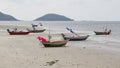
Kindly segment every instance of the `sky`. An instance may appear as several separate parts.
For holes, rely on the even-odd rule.
[[[86,20],[94,21],[92,20],[99,21],[120,21],[120,0],[0,0],[0,12],[4,12],[3,13],[11,15],[20,20],[24,20],[28,21],[33,20],[44,15],[49,13],[53,13],[63,15],[72,19],[73,19],[77,21]]]

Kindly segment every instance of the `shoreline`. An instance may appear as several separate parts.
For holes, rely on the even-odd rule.
[[[92,37],[93,39],[94,35],[89,38],[85,41],[69,41],[66,46],[67,47],[60,47],[46,48],[35,38],[40,35],[46,38],[47,38],[48,33],[47,32],[39,33],[32,33],[28,35],[9,35],[6,30],[6,32],[2,32],[0,31],[0,52],[0,61],[3,61],[1,62],[0,63],[0,67],[3,68],[120,68],[120,50],[116,50],[120,48],[119,43],[111,42],[105,42],[105,43],[93,40]],[[52,34],[53,38],[52,37],[52,41],[57,40],[63,39],[62,38],[60,34]],[[1,28],[3,29],[8,28],[7,26],[2,26],[4,27],[0,27]],[[57,63],[55,63],[51,65],[49,63],[54,61],[55,62]],[[23,27],[18,27],[21,29],[23,29]],[[8,26],[11,28],[13,28],[12,26]],[[52,32],[54,32],[53,30]],[[106,48],[107,47],[109,48]],[[114,50],[111,50],[112,49]],[[57,59],[57,62],[56,61]]]

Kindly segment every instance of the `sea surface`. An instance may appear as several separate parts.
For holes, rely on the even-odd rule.
[[[78,46],[78,44],[78,43],[79,42],[82,44],[79,44],[80,45],[92,46],[99,45],[100,45],[107,49],[111,50],[115,50],[120,52],[120,21],[0,21],[0,25],[12,25],[21,26],[22,24],[22,26],[34,24],[40,25],[38,24],[41,23],[44,25],[42,27],[46,28],[48,30],[44,33],[48,33],[47,31],[50,31],[51,31],[52,34],[68,33],[71,33],[65,29],[67,28],[65,27],[68,27],[72,29],[73,29],[73,31],[81,35],[90,35],[90,36],[86,41],[82,41],[82,42],[80,41],[77,42],[77,43],[73,42],[71,42],[76,44],[74,46]],[[107,28],[107,29],[111,29],[112,31],[110,35],[95,35],[94,31],[105,31],[103,30]],[[5,30],[0,30],[3,31]]]

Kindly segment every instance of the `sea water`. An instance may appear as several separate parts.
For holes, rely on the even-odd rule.
[[[90,37],[86,40],[88,41],[86,42],[82,42],[84,46],[85,43],[87,46],[87,42],[91,42],[97,42],[98,44],[109,45],[109,44],[112,45],[113,43],[113,46],[119,46],[120,49],[120,21],[2,21],[1,20],[0,25],[9,25],[24,26],[34,24],[38,24],[38,26],[40,22],[41,23],[44,25],[42,27],[46,28],[46,31],[43,33],[48,33],[48,31],[51,31],[52,34],[68,33],[71,33],[65,29],[67,28],[65,27],[68,27],[72,29],[73,29],[73,31],[81,35],[90,35]],[[112,31],[110,35],[95,35],[94,31],[103,31],[107,28],[107,29],[111,29]],[[0,30],[3,31],[5,30]],[[93,45],[95,44],[90,44]]]

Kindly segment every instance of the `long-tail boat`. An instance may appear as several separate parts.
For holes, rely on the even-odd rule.
[[[111,32],[111,30],[107,31],[100,32],[98,31],[94,31],[96,35],[109,35]]]
[[[10,35],[26,35],[30,33],[29,31],[10,31],[8,28],[7,31]]]
[[[63,40],[55,41],[51,42],[50,39],[48,42],[45,38],[38,36],[37,38],[44,46],[45,47],[61,47],[66,45],[68,41],[69,40]]]
[[[64,39],[64,40],[75,41],[81,41],[85,40],[90,36],[88,35],[84,36],[80,36],[76,37],[65,36],[65,34],[61,33],[63,34],[61,34]]]
[[[33,30],[29,30],[29,29],[27,30],[31,33],[38,33],[43,32],[47,29],[35,30],[37,29]]]
[[[47,29],[37,29],[35,28],[39,26],[38,25],[32,24],[31,24],[33,29],[28,29],[27,27],[27,30],[31,33],[40,33],[45,31]],[[38,24],[42,27],[43,26],[42,23],[40,23]]]
[[[60,40],[60,41],[48,42],[42,42],[42,44],[46,47],[61,47],[66,45],[68,41],[69,40]]]

